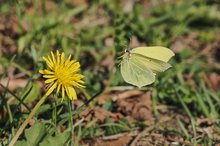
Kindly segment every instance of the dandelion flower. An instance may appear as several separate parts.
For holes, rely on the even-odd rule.
[[[65,55],[63,52],[61,55],[57,49],[56,54],[52,52],[50,53],[52,54],[47,56],[49,57],[43,57],[43,59],[46,63],[49,69],[39,70],[40,73],[43,74],[43,77],[46,78],[45,83],[49,85],[49,88],[47,92],[46,91],[46,95],[50,95],[56,88],[56,91],[57,95],[61,89],[62,91],[62,102],[66,93],[70,100],[76,100],[77,98],[76,92],[74,87],[80,88],[84,88],[83,83],[84,85],[84,81],[82,81],[83,75],[78,73],[80,69],[80,63],[75,60],[71,60],[71,56],[70,54],[67,60],[65,60]]]

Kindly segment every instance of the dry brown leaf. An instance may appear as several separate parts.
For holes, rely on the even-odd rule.
[[[125,100],[119,100],[117,101],[118,109],[119,111],[123,113],[123,114],[130,115],[132,114],[132,111],[134,107],[134,103],[129,102]]]
[[[210,73],[207,75],[207,79],[209,80],[206,80],[211,87],[215,90],[218,91],[216,90],[220,89],[220,75],[219,75],[215,73]]]
[[[199,117],[196,121],[196,126],[198,126],[205,125],[210,126],[214,124],[214,121],[210,119],[202,117],[200,119]]]
[[[118,110],[127,115],[131,116],[137,120],[149,120],[153,118],[151,106],[151,96],[152,96],[150,91],[149,91],[144,94],[140,97],[134,98],[129,98],[117,100]],[[126,95],[129,92],[126,92],[125,96],[121,96],[123,97],[127,97],[129,95]],[[137,93],[140,94],[140,92]],[[131,96],[129,97],[134,97],[132,96]],[[137,95],[136,93],[135,95]]]
[[[19,88],[23,88],[27,85],[28,81],[29,80],[21,78],[15,79],[13,79],[5,78],[1,80],[0,83],[4,86],[9,90],[13,92],[14,91]],[[40,86],[41,88],[43,85],[41,82],[37,81],[36,81]],[[0,92],[5,90],[0,86]]]
[[[110,99],[114,100],[112,101],[118,101],[116,100],[123,99],[133,97],[139,96],[143,94],[144,92],[145,91],[135,90],[127,90],[129,91],[118,92],[114,93],[108,92],[101,94],[103,95],[98,98],[95,100],[99,103],[97,104],[101,104],[101,105],[105,103]]]
[[[143,95],[140,97],[140,101],[135,105],[133,110],[132,115],[135,119],[140,120],[149,120],[153,118],[152,112],[151,99],[151,92],[147,92],[147,93]]]
[[[7,87],[10,91],[14,91],[18,88],[24,88],[28,82],[28,80],[26,79],[13,79],[5,78],[0,81],[0,82],[3,86]],[[3,91],[4,90],[0,85],[0,91]]]
[[[193,32],[188,35],[189,36],[183,37],[178,37],[174,39],[170,47],[173,51],[177,53],[182,52],[185,48],[189,48],[189,47],[197,50],[203,48],[204,48],[204,44],[199,41],[199,32]]]
[[[105,46],[110,47],[110,46],[114,46],[114,39],[112,37],[109,37],[105,38],[104,42],[105,40]]]
[[[47,11],[52,11],[54,8],[56,4],[52,1],[45,1],[45,6]]]
[[[116,122],[123,116],[119,113],[113,113],[106,110],[100,107],[96,106],[97,107],[89,107],[80,113],[81,118],[82,117],[84,117],[85,121],[91,121],[95,118],[97,118],[99,122],[103,123],[106,118],[110,118],[113,122]]]
[[[11,9],[11,14],[5,15],[0,14],[0,27],[1,25],[0,32],[0,53],[7,54],[13,54],[17,52],[17,46],[15,40],[18,34],[19,30],[18,25],[18,21],[16,15],[13,15],[13,12],[15,12],[15,9]]]
[[[101,61],[100,65],[106,68],[107,68],[108,71],[111,71],[114,66],[114,60],[113,62],[114,58],[112,54],[108,54],[105,58],[105,59]]]
[[[196,90],[196,86],[197,86],[195,82],[194,76],[190,74],[184,74],[183,77],[184,75],[184,79],[188,85],[189,85],[192,90]]]
[[[124,146],[128,145],[130,141],[132,138],[132,137],[126,134],[127,135],[125,135],[113,140],[107,140],[99,139],[96,141],[94,145],[91,146]]]
[[[138,90],[130,90],[126,91],[116,94],[116,96],[112,97],[113,102],[114,101],[117,101],[119,99],[123,99],[132,97],[136,97],[141,95],[145,92],[144,91]]]

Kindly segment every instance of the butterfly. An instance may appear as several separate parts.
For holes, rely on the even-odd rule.
[[[122,55],[122,59],[120,63],[120,68],[123,79],[128,83],[136,86],[140,88],[147,85],[152,84],[155,80],[155,75],[159,72],[163,72],[172,66],[167,62],[169,61],[171,57],[175,55],[172,50],[169,49],[165,47],[157,46],[152,46],[150,47],[137,47],[130,50],[131,49],[126,49],[124,54]]]

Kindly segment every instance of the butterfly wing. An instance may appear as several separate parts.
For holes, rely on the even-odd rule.
[[[154,59],[149,58],[138,54],[132,54],[137,61],[138,59],[138,62],[140,62],[147,68],[153,71],[154,73],[163,72],[172,66],[169,63]]]
[[[153,59],[165,62],[168,62],[171,57],[175,55],[174,54],[170,49],[164,47],[158,46],[154,46],[152,47],[137,47],[131,50],[132,55],[133,54],[137,54]]]
[[[155,80],[155,74],[134,56],[133,55],[129,57],[124,57],[121,63],[121,73],[123,78],[126,82],[136,86],[140,88],[144,86],[148,85],[154,82]]]

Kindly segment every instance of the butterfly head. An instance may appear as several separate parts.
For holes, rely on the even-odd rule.
[[[131,57],[131,49],[130,48],[126,48],[125,50],[125,54],[126,53],[128,57]]]

